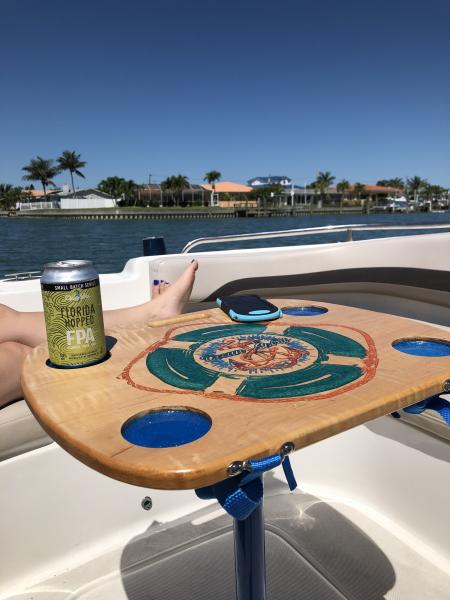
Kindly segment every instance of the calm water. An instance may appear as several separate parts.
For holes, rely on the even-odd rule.
[[[96,221],[13,219],[0,219],[0,276],[7,273],[31,270],[42,270],[44,263],[65,258],[83,258],[93,260],[99,272],[116,272],[121,270],[128,259],[142,254],[142,238],[150,236],[164,236],[168,253],[179,252],[188,241],[200,237],[262,231],[268,231],[349,223],[421,224],[444,223],[450,225],[450,213],[421,213],[406,215],[328,215],[274,218],[174,220],[160,221],[145,220],[127,221]],[[262,247],[272,245],[293,245],[297,243],[317,243],[344,240],[344,234],[327,235],[280,240],[240,243],[239,247]],[[355,233],[354,240],[393,235],[392,232],[379,231]],[[213,249],[234,249],[238,244],[227,244]],[[406,230],[397,235],[409,235]],[[202,250],[211,249],[205,246]]]

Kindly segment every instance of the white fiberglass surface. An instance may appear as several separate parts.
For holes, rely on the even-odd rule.
[[[206,527],[210,521],[221,517],[216,504],[209,508],[190,491],[168,492],[143,489],[116,482],[92,471],[53,445],[4,462],[0,466],[1,505],[0,536],[3,545],[0,566],[0,599],[13,597],[32,589],[36,599],[55,600],[60,598],[44,594],[60,592],[63,598],[108,598],[127,598],[123,593],[124,577],[132,578],[140,569],[154,567],[144,559],[157,537],[146,537],[162,533],[175,543],[179,522],[190,522],[192,512],[197,527]],[[295,453],[292,458],[301,493],[308,495],[308,506],[325,503],[332,506],[371,539],[391,564],[395,576],[386,598],[418,598],[396,594],[413,574],[419,588],[425,590],[427,578],[433,573],[435,597],[424,594],[421,598],[445,599],[446,570],[450,574],[449,521],[443,517],[449,504],[450,445],[386,416]],[[274,496],[288,487],[281,486],[282,474],[278,471],[276,477],[266,476],[267,511]],[[152,496],[153,508],[148,513],[139,504],[145,495]],[[136,539],[140,540],[143,555],[130,552]],[[129,559],[124,573],[123,560],[125,551]],[[346,532],[340,534],[344,545]]]
[[[154,520],[161,521],[171,520],[186,512],[192,512],[197,506],[197,501],[193,493],[188,491],[172,492],[145,489],[115,481],[88,468],[53,443],[47,446],[2,462],[0,466],[0,598],[9,590],[26,588],[33,584],[75,567],[103,554],[112,548],[121,546],[131,537],[149,526]],[[149,513],[142,509],[141,501],[149,492],[154,502],[154,509]]]
[[[343,269],[379,268],[392,267],[441,271],[444,278],[450,269],[449,255],[447,251],[450,234],[438,234],[315,245],[212,252],[194,254],[139,257],[129,260],[122,272],[101,275],[103,306],[108,309],[140,304],[149,299],[151,292],[151,281],[159,278],[173,283],[194,256],[199,259],[199,267],[191,299],[198,303],[232,280],[260,277],[328,272]],[[42,310],[39,282],[35,281],[0,282],[0,301],[19,310]]]

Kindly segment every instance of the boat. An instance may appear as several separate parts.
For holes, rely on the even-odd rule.
[[[49,439],[22,400],[0,410],[0,600],[190,600],[201,598],[229,600],[233,593],[232,521],[214,500],[199,500],[192,490],[175,491],[149,490],[116,481],[86,467]],[[375,419],[291,454],[291,463],[300,487],[290,494],[280,467],[265,475],[265,505],[268,599],[274,600],[290,598],[372,600],[448,600],[450,587],[450,485],[450,428],[435,410],[425,410],[418,415],[405,411]],[[213,307],[217,295],[256,293],[269,299],[301,298],[316,306],[326,301],[400,316],[450,331],[450,233],[438,228],[432,233],[352,241],[352,232],[364,225],[349,225],[296,232],[296,236],[343,232],[345,242],[198,252],[205,240],[192,241],[180,254],[145,256],[129,259],[122,272],[101,275],[103,305],[107,310],[147,301],[153,279],[175,280],[194,255],[199,258],[200,266],[187,312]],[[19,310],[42,310],[39,280],[33,276],[0,281],[0,301]],[[235,238],[268,239],[268,232]],[[293,231],[276,234],[280,238],[294,237]],[[441,394],[442,401],[450,401],[450,394]]]

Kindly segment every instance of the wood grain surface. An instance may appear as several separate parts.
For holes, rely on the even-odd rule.
[[[395,340],[413,338],[450,340],[450,332],[414,321],[371,311],[320,302],[329,312],[313,317],[284,315],[281,319],[256,325],[234,324],[219,308],[206,311],[207,318],[198,319],[199,314],[183,315],[180,322],[142,328],[110,331],[117,341],[108,360],[95,366],[70,370],[49,368],[46,363],[49,354],[45,344],[35,348],[26,359],[22,374],[22,384],[28,404],[42,426],[62,447],[85,464],[113,478],[144,487],[167,489],[182,489],[200,487],[225,479],[230,462],[266,456],[277,452],[284,442],[294,442],[296,450],[350,428],[441,392],[445,381],[450,377],[450,357],[421,357],[400,353],[391,346]],[[122,425],[133,416],[147,411],[179,407],[201,411],[210,417],[212,425],[208,433],[194,442],[172,448],[147,448],[128,443],[121,434]],[[310,306],[312,302],[280,299],[271,301],[279,307]]]

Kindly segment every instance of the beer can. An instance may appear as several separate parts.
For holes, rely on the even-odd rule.
[[[91,261],[77,260],[66,260],[46,264],[41,279],[41,285],[50,361],[53,365],[66,368],[87,366],[99,362],[105,358],[107,354],[102,311],[99,277]]]

